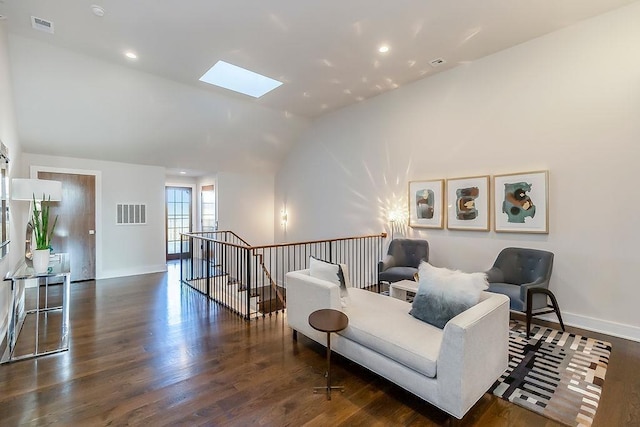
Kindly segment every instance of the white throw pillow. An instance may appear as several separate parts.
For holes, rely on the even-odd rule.
[[[316,278],[331,282],[339,286],[340,288],[341,304],[344,309],[348,302],[348,292],[347,287],[350,287],[350,283],[348,283],[348,271],[345,264],[336,264],[318,259],[312,256],[309,261],[310,276]]]
[[[485,273],[464,273],[460,271],[435,267],[423,261],[419,267],[419,286],[412,305],[411,315],[435,326],[442,328],[453,317],[478,303],[482,292],[488,288],[488,284]]]

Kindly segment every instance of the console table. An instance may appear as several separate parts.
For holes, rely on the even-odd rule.
[[[69,255],[65,253],[51,254],[47,273],[36,274],[30,261],[22,260],[16,267],[14,272],[6,275],[5,283],[11,283],[11,297],[6,338],[6,348],[1,358],[0,363],[6,363],[61,352],[69,349],[69,310],[70,288],[70,264]],[[48,316],[52,311],[61,313],[60,334],[57,347],[48,349],[39,342],[40,334],[40,317],[45,316],[44,328],[49,327]],[[14,354],[18,340],[27,316],[33,316],[35,324],[34,343],[33,352],[26,354]],[[28,280],[37,280],[35,308],[31,309],[25,308],[21,314],[20,309],[20,290],[24,289],[26,295],[24,284]],[[49,290],[50,282],[55,278],[62,278],[62,298],[61,305],[55,306],[49,306]],[[44,301],[40,302],[41,284],[44,284]],[[28,338],[24,335],[22,339]]]

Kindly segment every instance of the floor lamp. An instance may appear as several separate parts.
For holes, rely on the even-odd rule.
[[[27,201],[31,202],[29,206],[29,219],[26,226],[25,247],[25,258],[32,259],[32,250],[33,226],[31,222],[31,214],[33,210],[32,204],[35,198],[36,203],[44,200],[53,202],[61,200],[62,192],[62,183],[58,181],[34,179],[27,179],[15,178],[11,180],[11,199],[18,201]]]

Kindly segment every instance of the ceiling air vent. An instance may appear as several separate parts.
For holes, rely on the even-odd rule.
[[[442,58],[437,58],[430,61],[429,62],[430,65],[435,68],[436,67],[440,66],[446,63],[446,61]]]
[[[45,32],[52,34],[54,33],[54,26],[53,22],[40,18],[33,16],[31,16],[32,27],[37,30]]]
[[[117,213],[116,224],[119,225],[123,225],[146,224],[146,204],[117,204],[116,209]]]

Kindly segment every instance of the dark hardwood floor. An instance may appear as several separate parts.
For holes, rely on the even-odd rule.
[[[449,425],[450,421],[447,415],[396,386],[339,356],[334,358],[332,375],[334,382],[346,386],[345,394],[334,393],[330,402],[321,394],[312,394],[313,387],[324,384],[325,349],[302,335],[295,341],[282,313],[247,323],[190,289],[178,284],[175,274],[169,273],[71,284],[71,347],[68,352],[0,366],[0,426],[32,425],[98,426],[107,425],[232,425],[299,426],[303,425],[386,426],[394,425],[421,426]],[[595,426],[640,426],[640,343],[572,329],[576,332],[609,340],[614,346]],[[555,426],[559,424],[486,394],[458,425],[479,426]]]

